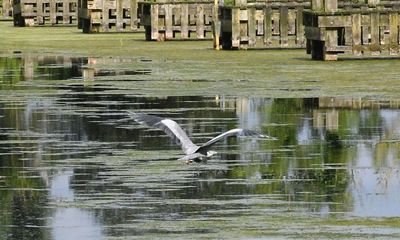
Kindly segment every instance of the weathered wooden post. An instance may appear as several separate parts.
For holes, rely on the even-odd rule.
[[[304,12],[304,19],[307,41],[307,52],[312,54],[312,59],[337,60],[337,53],[342,53],[349,52],[356,56],[365,56],[369,55],[374,56],[385,54],[394,55],[398,55],[400,42],[399,35],[400,23],[399,19],[400,7],[400,1],[382,1],[378,0],[358,1],[349,1],[343,2],[338,6],[337,0],[325,0],[323,10],[320,10],[322,5],[322,0],[313,0],[313,10]]]
[[[83,33],[110,32],[135,32],[139,30],[140,14],[140,10],[138,6],[138,0],[78,0],[79,13],[78,16],[78,28],[83,29]]]
[[[56,15],[57,11],[56,7],[57,8],[56,0],[50,0],[50,21],[51,25],[55,25],[57,22],[57,17]]]
[[[131,24],[131,30],[133,31],[137,31],[138,29],[139,22],[138,15],[138,0],[130,0],[130,6]]]
[[[389,51],[390,55],[398,55],[399,51],[399,24],[400,20],[398,16],[399,16],[399,13],[397,12],[392,12],[390,13],[389,14],[389,28],[390,34],[389,47]],[[400,6],[398,7],[399,9],[400,7]]]
[[[3,0],[2,3],[2,16],[3,18],[7,18],[11,16],[12,16],[12,11],[13,1],[11,0]]]
[[[310,7],[310,0],[299,0],[295,1],[279,0],[271,0],[251,2],[244,0],[236,0],[233,5],[220,6],[221,36],[221,41],[223,49],[238,49],[261,48],[300,48],[304,47],[305,40],[304,36],[303,15],[303,9]]]
[[[220,38],[221,24],[219,20],[219,2],[218,0],[214,0],[213,13],[213,41],[214,49],[216,50],[220,50]]]
[[[13,16],[14,20],[14,26],[26,26],[43,25],[72,24],[76,18],[77,14],[76,6],[77,4],[77,0],[14,0],[14,7],[13,5],[14,12]]]
[[[247,36],[247,25],[243,24],[241,25],[240,20],[241,22],[241,8],[246,8],[247,2],[247,0],[236,0],[234,1],[235,5],[233,9],[232,7],[232,47],[234,48],[238,48],[240,47],[241,33],[246,33]]]
[[[195,2],[141,2],[140,5],[143,9],[143,13],[141,18],[141,22],[145,29],[146,33],[146,40],[151,40],[162,41],[180,38],[185,39],[191,38],[191,34],[195,34],[196,39],[200,39],[211,38],[208,34],[213,31],[212,24],[212,20],[214,19],[213,12],[213,2],[209,1],[199,1]]]
[[[334,18],[325,17],[321,23],[317,15],[317,17],[313,19],[307,19],[307,23],[312,25],[313,29],[310,28],[306,29],[307,41],[311,41],[307,45],[310,49],[306,50],[311,53],[312,59],[329,60],[337,60],[337,53],[333,49],[338,46],[338,34],[337,23]],[[335,13],[338,9],[338,4],[337,0],[311,0],[311,10],[317,14]]]

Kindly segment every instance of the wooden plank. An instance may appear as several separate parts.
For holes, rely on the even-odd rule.
[[[38,25],[42,25],[46,22],[44,22],[43,5],[43,0],[37,0],[37,23]]]
[[[172,23],[174,27],[180,26],[179,27],[180,30],[181,20],[181,4],[174,4],[172,9],[173,23]]]
[[[238,8],[233,8],[232,11],[232,47],[237,48],[241,47],[240,46],[240,9]]]
[[[239,35],[240,39],[240,47],[247,48],[247,46],[245,46],[241,43],[249,44],[244,42],[248,42],[248,19],[247,10],[243,9],[241,9],[240,12],[240,31]]]
[[[397,55],[399,52],[399,38],[398,40],[399,32],[399,25],[398,27],[399,19],[398,14],[397,12],[393,12],[389,14],[389,28],[390,32],[389,43],[390,47],[389,48],[390,55]]]
[[[368,14],[361,14],[361,28],[362,32],[361,33],[362,38],[361,44],[364,45],[368,45],[370,40],[370,15]]]
[[[359,13],[352,15],[352,23],[353,21],[352,29],[352,33],[353,39],[352,37],[353,54],[358,56],[362,54],[361,49],[362,42],[361,41],[362,34],[361,29],[362,31],[361,20],[361,14]]]
[[[254,47],[256,44],[256,19],[255,21],[256,13],[256,9],[255,7],[251,7],[247,9],[248,15],[248,35],[249,39],[248,44],[250,47]]]
[[[374,12],[370,14],[371,18],[371,40],[370,49],[372,54],[375,55],[379,55],[380,53],[379,30],[380,32],[379,23],[379,14],[378,12]]]
[[[267,46],[272,44],[272,8],[269,6],[263,8],[264,14],[264,45],[268,45]]]
[[[338,41],[338,33],[336,29],[332,30],[326,30],[326,37],[324,55],[324,60],[327,61],[336,61],[337,59],[337,52],[329,51],[329,50],[337,48],[338,46],[337,39]]]
[[[370,40],[370,26],[368,26],[362,25],[362,45],[368,45]]]
[[[107,32],[109,31],[109,0],[103,0],[101,16],[102,17],[101,20],[102,31]]]
[[[69,4],[70,2],[66,0],[63,0],[63,24],[67,24],[70,23],[70,19],[69,15],[70,9],[70,4]]]
[[[337,47],[338,45],[338,31],[335,29],[331,30],[326,30],[325,37],[326,35],[325,43],[326,47]]]
[[[50,22],[53,26],[54,25],[57,23],[56,14],[56,0],[50,0]]]
[[[350,46],[352,45],[352,27],[345,27],[344,31],[345,33],[344,40],[344,44]]]
[[[333,28],[334,27],[351,27],[352,25],[352,17],[349,15],[345,16],[340,15],[336,16],[319,16],[318,19],[318,26],[321,27]]]
[[[165,39],[172,39],[173,37],[172,20],[172,4],[165,4]]]
[[[272,35],[280,35],[280,11],[278,10],[274,10],[273,8],[271,21],[272,23]]]
[[[197,13],[196,28],[197,38],[199,39],[203,39],[205,37],[204,32],[204,8],[203,4],[197,4],[197,10],[196,8]]]
[[[152,4],[150,8],[151,8],[150,12],[151,16],[151,39],[154,40],[159,40],[159,6],[156,4]]]
[[[324,0],[311,0],[311,7],[313,11],[324,11]]]
[[[115,0],[116,2],[116,31],[118,32],[123,31],[124,26],[123,25],[123,0]]]
[[[130,0],[130,27],[132,31],[134,31],[138,30],[138,22],[139,24],[138,17],[138,0]]]
[[[189,17],[188,4],[182,4],[181,7],[181,38],[183,39],[187,39],[189,35],[188,29]]]
[[[247,4],[247,0],[235,0],[234,2],[236,7],[245,7]]]
[[[288,46],[288,7],[286,6],[282,6],[280,9],[280,45],[283,46]]]
[[[219,19],[218,8],[218,0],[214,0],[213,11],[213,15],[212,13],[213,19],[213,41],[214,49],[216,50],[220,50],[220,39],[221,27],[221,23]]]
[[[301,6],[297,6],[296,9],[296,15],[297,13],[296,20],[296,44],[299,46],[304,46],[305,44],[304,34],[303,17],[303,7]]]
[[[325,7],[324,5],[325,9],[325,12],[334,12],[338,10],[338,1],[336,0],[326,0],[324,1],[325,5],[324,3]]]
[[[350,46],[333,46],[327,47],[326,45],[325,49],[327,52],[342,53],[346,52],[350,52],[352,51],[352,47]]]
[[[256,35],[259,36],[263,36],[264,34],[264,17],[262,14],[261,18],[262,16],[262,19],[257,19],[256,17]]]

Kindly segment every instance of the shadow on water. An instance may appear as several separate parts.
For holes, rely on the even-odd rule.
[[[187,238],[192,236],[215,238],[281,237],[285,238],[332,237],[362,238],[367,237],[396,238],[400,233],[396,226],[400,211],[398,204],[400,181],[399,145],[400,141],[400,101],[345,98],[252,98],[216,96],[141,96],[112,83],[128,80],[138,74],[152,74],[151,61],[136,59],[118,59],[62,58],[54,56],[27,56],[23,55],[0,59],[0,93],[3,98],[0,102],[0,237],[10,239],[62,239],[66,236],[82,239],[99,239],[127,237],[155,238],[174,237]],[[186,165],[175,160],[182,156],[181,150],[161,131],[146,128],[132,121],[127,114],[126,109],[173,118],[183,126],[195,143],[202,143],[223,131],[237,127],[253,129],[277,137],[277,141],[231,138],[214,148],[220,153],[206,163]],[[369,218],[376,219],[381,224],[369,229]],[[27,90],[26,80],[34,81],[36,88]],[[89,65],[95,69],[90,73],[83,72]],[[17,93],[11,97],[8,93],[12,88]],[[112,65],[121,70],[109,69]]]

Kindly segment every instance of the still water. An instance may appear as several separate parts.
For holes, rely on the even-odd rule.
[[[159,91],[144,95],[138,93],[148,76],[155,73],[151,59],[117,59],[13,53],[0,58],[0,239],[74,239],[235,238],[247,239],[260,238],[287,239],[310,238],[399,238],[400,192],[400,99],[366,99],[346,97],[294,98],[274,98],[210,95],[159,95]],[[183,126],[195,143],[202,143],[223,131],[238,127],[252,129],[276,137],[277,141],[231,138],[214,147],[218,154],[205,163],[187,164],[176,160],[182,156],[181,151],[163,132],[138,125],[127,115],[126,110],[138,111],[172,118]]]

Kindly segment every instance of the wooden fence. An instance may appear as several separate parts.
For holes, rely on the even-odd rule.
[[[135,32],[139,30],[140,26],[140,18],[141,10],[138,6],[138,0],[78,0],[78,6],[79,10],[78,15],[78,27],[82,29],[84,33],[107,32]]]
[[[13,10],[14,26],[24,26],[47,25],[72,24],[76,21],[77,9],[77,0],[14,0]]]
[[[311,54],[312,59],[333,60],[337,60],[338,53],[349,53],[354,55],[363,57],[383,55],[399,55],[400,1],[384,1],[376,0],[354,1],[320,0],[312,0],[312,9],[304,12],[304,18],[305,30],[307,41],[307,53]]]
[[[302,13],[304,8],[310,8],[310,0],[304,0],[287,1],[283,0],[270,0],[255,2],[248,2],[245,0],[235,1],[235,6],[220,6],[220,43],[223,49],[237,49],[260,48],[298,48],[305,47],[305,42],[303,21]]]
[[[152,40],[161,41],[175,39],[212,39],[212,33],[213,7],[213,2],[175,2],[171,3],[140,3],[143,7],[143,12],[141,20],[146,32],[146,40]]]

